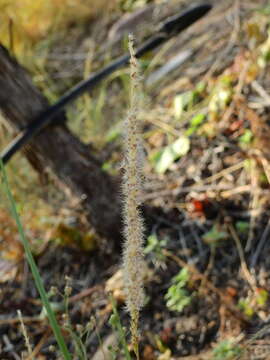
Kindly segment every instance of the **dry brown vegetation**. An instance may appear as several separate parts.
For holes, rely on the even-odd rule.
[[[147,208],[146,254],[148,267],[145,277],[147,302],[141,316],[141,358],[146,360],[159,359],[268,359],[270,351],[269,334],[269,293],[270,289],[269,236],[270,129],[269,125],[270,87],[269,71],[270,67],[270,9],[268,1],[236,0],[212,1],[213,9],[202,21],[140,61],[144,72],[145,96],[143,144],[146,159],[143,202],[153,210],[149,215]],[[118,304],[123,324],[128,326],[128,318],[123,308],[122,276],[119,272],[120,256],[107,247],[106,239],[99,239],[89,226],[79,205],[56,189],[53,173],[44,178],[35,173],[20,153],[7,168],[13,193],[47,290],[56,285],[59,292],[50,300],[59,306],[66,283],[64,274],[72,278],[72,294],[69,299],[69,316],[75,332],[77,323],[85,327],[90,318],[92,327],[88,338],[83,337],[88,358],[101,359],[102,353],[99,338],[106,344],[114,342],[115,336],[108,324],[111,308],[107,291],[112,293]],[[18,2],[24,11],[15,13],[16,2],[1,1],[1,31],[6,46],[10,46],[18,58],[30,71],[37,85],[52,102],[72,85],[126,50],[126,42],[118,39],[116,27],[111,27],[128,12],[146,6],[146,1],[115,1],[112,12],[103,11],[105,2],[62,1],[29,3],[25,0]],[[49,346],[55,343],[45,318],[38,316],[42,307],[25,262],[15,225],[8,212],[9,204],[1,193],[0,216],[1,285],[0,300],[0,359],[19,358],[25,347],[16,312],[20,308],[36,360],[58,358]],[[113,176],[119,176],[122,160],[120,128],[128,106],[129,79],[127,69],[121,69],[103,82],[93,93],[84,95],[67,109],[68,125],[83,142],[93,145],[106,170]],[[150,13],[153,26],[163,17],[187,6],[190,2],[177,0],[168,2],[153,1],[156,11]],[[156,80],[152,74],[181,51],[192,51],[192,55],[179,67]],[[134,32],[137,44],[150,32],[148,15],[142,15],[138,21],[144,21],[138,28],[132,23],[129,30]],[[1,121],[0,143],[3,148],[14,134]],[[71,344],[70,335],[65,333],[66,341]],[[59,18],[51,15],[59,10]],[[118,351],[116,359],[122,358]]]

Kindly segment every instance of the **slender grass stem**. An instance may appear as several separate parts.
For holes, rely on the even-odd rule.
[[[15,202],[12,194],[9,187],[7,176],[4,166],[2,161],[0,159],[0,165],[1,171],[3,175],[3,180],[4,190],[7,195],[10,205],[12,214],[16,222],[18,229],[19,235],[25,250],[26,258],[29,264],[34,280],[42,301],[47,313],[49,321],[55,336],[55,338],[65,360],[71,360],[71,356],[68,350],[66,345],[60,328],[58,324],[54,313],[51,307],[40,275],[36,264],[31,251],[29,243],[25,235],[21,221],[19,215],[17,211]]]

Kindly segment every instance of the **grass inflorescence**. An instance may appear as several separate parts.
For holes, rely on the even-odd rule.
[[[139,312],[143,305],[144,298],[143,287],[143,221],[141,216],[139,207],[140,203],[141,175],[141,170],[142,166],[140,152],[140,130],[141,128],[139,116],[140,106],[140,82],[139,67],[134,54],[133,42],[133,38],[130,34],[129,39],[129,49],[131,56],[130,64],[131,78],[130,109],[126,120],[125,129],[125,173],[123,185],[124,202],[125,238],[123,261],[123,268],[126,297],[126,303],[131,319],[131,324],[130,326],[133,349],[139,359],[138,349],[139,337],[138,331]]]

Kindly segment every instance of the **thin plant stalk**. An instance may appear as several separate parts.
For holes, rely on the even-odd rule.
[[[43,304],[46,310],[50,324],[54,333],[55,338],[57,342],[61,352],[65,360],[71,360],[71,356],[68,350],[66,345],[60,328],[58,324],[54,313],[50,305],[45,289],[36,264],[32,254],[28,240],[26,238],[20,218],[16,208],[15,202],[11,192],[9,186],[5,169],[2,161],[0,159],[0,165],[1,171],[3,175],[3,179],[4,189],[7,195],[10,205],[12,214],[16,222],[21,241],[24,247],[26,258],[28,262],[37,288],[41,298]]]
[[[116,329],[117,332],[119,337],[119,341],[124,351],[125,356],[125,360],[132,360],[131,356],[128,349],[128,345],[126,340],[125,331],[121,323],[120,317],[118,313],[116,304],[114,299],[111,295],[110,300],[112,305],[113,313],[113,322],[111,317],[111,322],[112,326]]]
[[[21,326],[21,330],[25,341],[25,343],[28,353],[29,356],[35,360],[33,357],[33,353],[29,338],[23,321],[22,314],[20,310],[17,311],[17,312],[20,322]]]

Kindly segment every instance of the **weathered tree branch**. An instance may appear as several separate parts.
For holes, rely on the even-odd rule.
[[[66,185],[82,204],[90,222],[99,234],[115,241],[119,241],[121,237],[121,203],[119,197],[118,187],[111,177],[101,169],[101,165],[97,158],[90,153],[89,147],[81,143],[67,128],[64,123],[65,115],[63,111],[56,118],[55,125],[51,125],[45,129],[31,141],[29,147],[31,151],[25,153],[29,160],[33,164],[33,154],[35,154],[35,161],[39,162],[38,166],[44,168],[49,167],[62,184]],[[17,131],[27,126],[34,118],[48,107],[48,101],[34,85],[26,71],[9,54],[5,48],[0,46],[0,110],[8,122]]]

